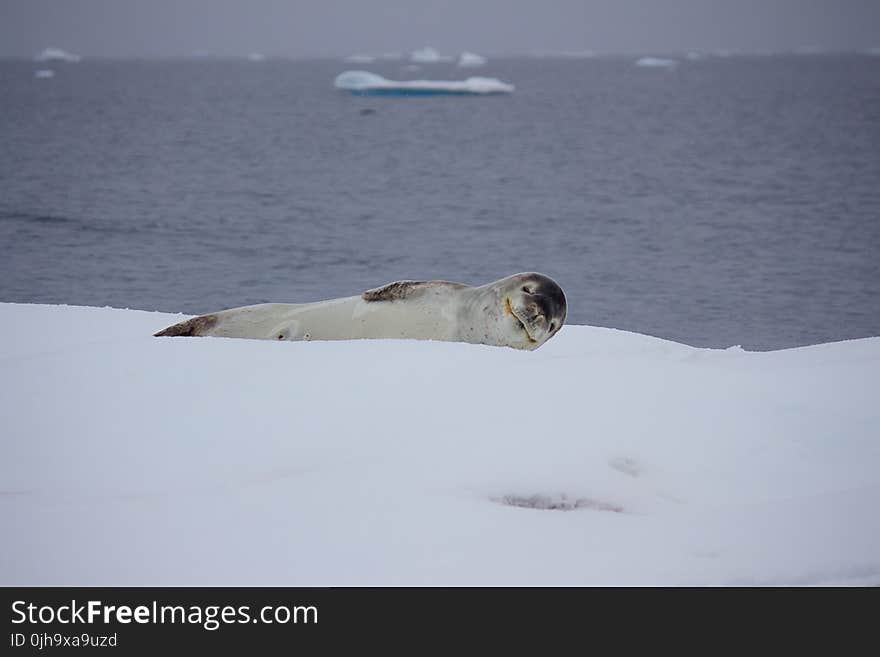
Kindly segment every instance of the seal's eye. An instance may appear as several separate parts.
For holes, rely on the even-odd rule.
[[[522,291],[528,294],[533,294],[533,288],[532,288],[528,286],[524,286],[522,289]]]

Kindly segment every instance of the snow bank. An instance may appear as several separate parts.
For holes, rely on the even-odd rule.
[[[458,66],[463,68],[472,67],[481,67],[487,64],[487,58],[477,54],[469,52],[462,52],[458,61]]]
[[[3,421],[0,461],[1,585],[149,585],[580,584],[880,584],[880,339],[874,338],[767,353],[700,349],[612,329],[570,326],[536,352],[441,342],[367,341],[298,343],[201,338],[151,338],[151,333],[183,318],[178,315],[96,308],[0,304],[0,411]]]
[[[673,59],[669,59],[654,57],[642,57],[635,61],[635,65],[640,67],[661,68],[673,68],[678,65],[678,61]]]
[[[42,52],[35,56],[35,61],[39,62],[58,61],[62,61],[76,63],[81,61],[81,57],[58,48],[45,48]]]
[[[494,78],[472,77],[462,81],[421,80],[405,81],[394,81],[366,71],[347,71],[338,75],[333,82],[335,87],[360,95],[481,95],[511,93],[516,87]]]

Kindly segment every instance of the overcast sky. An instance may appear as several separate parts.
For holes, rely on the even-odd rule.
[[[288,56],[314,56],[407,51],[427,45],[451,53],[469,50],[485,54],[507,54],[590,49],[598,52],[643,53],[679,52],[690,49],[756,51],[772,51],[814,47],[835,50],[859,50],[880,46],[880,0],[206,0],[0,0],[0,56],[31,56],[49,45],[87,56],[153,57],[158,56],[189,56],[199,52],[233,57],[252,52]]]

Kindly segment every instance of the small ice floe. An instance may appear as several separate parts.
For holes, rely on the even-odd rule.
[[[701,60],[705,58],[704,54],[699,51],[692,50],[687,52],[685,56],[687,60],[692,61],[697,61]]]
[[[256,52],[252,52],[247,56],[248,61],[255,62],[261,62],[265,61],[266,57],[262,53]]]
[[[639,67],[656,68],[662,68],[671,69],[677,67],[678,61],[674,59],[661,58],[657,57],[642,57],[635,61],[635,65]]]
[[[421,70],[422,66],[414,64],[409,64],[402,67],[403,71],[413,72]]]
[[[430,47],[426,47],[421,49],[413,51],[410,55],[410,61],[418,63],[432,63],[449,62],[454,59],[450,56],[441,55],[436,49]]]
[[[334,83],[335,88],[346,90],[356,95],[422,96],[433,95],[486,95],[511,93],[515,87],[494,78],[472,77],[462,81],[422,80],[402,81],[389,80],[379,75],[364,71],[346,71],[336,77]]]
[[[361,64],[368,63],[372,63],[375,61],[375,57],[365,54],[353,54],[344,58],[345,63],[356,63]]]
[[[34,78],[46,79],[53,78],[55,74],[54,70],[48,69],[39,69],[34,72]]]
[[[81,56],[73,54],[58,48],[46,48],[36,56],[34,60],[39,62],[60,61],[76,63],[81,61]]]
[[[465,51],[460,56],[458,62],[458,66],[463,68],[468,67],[479,67],[487,65],[487,58],[477,54]]]
[[[866,54],[873,56],[880,56],[880,47],[872,47],[872,48],[867,49]]]

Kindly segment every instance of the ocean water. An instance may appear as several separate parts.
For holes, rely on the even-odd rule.
[[[332,88],[333,77],[354,66],[335,61],[85,62],[55,66],[55,78],[35,79],[33,62],[0,61],[0,301],[79,304],[196,313],[266,301],[301,302],[354,294],[396,279],[445,279],[478,285],[519,271],[536,270],[554,277],[568,294],[570,323],[610,326],[703,346],[772,349],[880,334],[880,56],[710,57],[669,70],[636,68],[630,59],[505,59],[474,71],[438,64],[407,73],[397,61],[363,67],[392,79],[495,76],[518,87],[510,97],[357,98]]]

